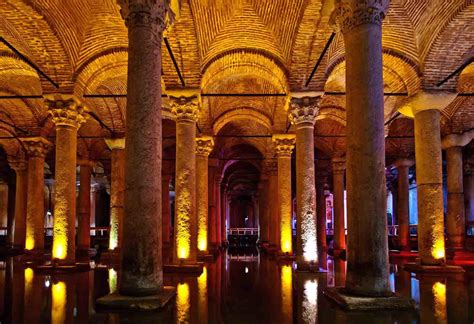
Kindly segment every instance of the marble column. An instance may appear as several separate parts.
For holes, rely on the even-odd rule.
[[[125,175],[125,138],[108,138],[110,139],[105,139],[106,143],[111,151],[111,170],[110,193],[110,222],[109,245],[109,250],[116,250],[120,251],[122,245],[123,235],[124,207]]]
[[[316,199],[317,221],[317,229],[318,247],[318,251],[323,251],[327,250],[326,229],[327,229],[326,202],[325,191],[324,187],[326,183],[327,179],[326,174],[322,172],[316,172]]]
[[[85,119],[85,115],[84,108],[78,100],[73,97],[58,94],[44,97],[56,129],[55,192],[54,200],[53,237],[52,257],[53,261],[59,265],[70,265],[75,263],[76,227],[75,229],[76,217],[76,171],[77,137],[78,130]]]
[[[78,250],[86,252],[87,256],[90,248],[90,221],[91,199],[91,179],[94,162],[89,160],[79,160],[78,164],[80,167],[80,185],[79,198],[78,219],[77,246]]]
[[[29,251],[41,253],[44,248],[44,223],[45,219],[44,200],[44,172],[45,156],[52,144],[42,137],[21,138],[28,157],[27,199],[26,222],[26,230],[25,249]]]
[[[128,56],[127,103],[126,115],[127,125],[125,140],[125,183],[122,246],[127,248],[121,249],[121,275],[119,281],[119,294],[129,296],[146,296],[159,294],[163,292],[161,217],[162,125],[161,106],[161,44],[165,25],[166,5],[161,1],[147,1],[119,0],[122,15],[128,30]]]
[[[208,229],[209,217],[209,182],[209,172],[208,174],[209,167],[208,158],[214,146],[214,141],[212,137],[208,136],[202,136],[196,139],[196,200],[198,220],[198,228],[197,241],[199,253],[208,254],[209,242],[210,234]]]
[[[170,193],[169,189],[172,178],[172,175],[162,175],[162,238],[163,244],[169,245],[171,236],[170,237],[171,225],[171,216]]]
[[[363,296],[383,296],[390,295],[386,207],[384,115],[384,91],[382,61],[382,22],[389,5],[389,0],[371,0],[362,2],[353,0],[349,1],[337,1],[332,17],[342,33],[344,39],[346,58],[346,81],[347,149],[346,155],[347,215],[348,244],[347,255],[347,271],[345,292]]]
[[[399,159],[394,162],[394,166],[398,169],[397,184],[398,190],[396,202],[397,213],[398,235],[398,241],[399,247],[401,251],[410,251],[410,242],[409,219],[409,168],[414,165],[413,161],[409,159]]]
[[[333,180],[333,195],[334,217],[334,247],[335,255],[336,253],[346,249],[346,236],[345,232],[344,211],[344,188],[345,162],[345,158],[335,158],[332,160]]]
[[[292,237],[292,209],[291,180],[291,156],[295,143],[295,135],[291,134],[277,134],[272,137],[273,144],[274,144],[277,157],[278,173],[278,185],[279,207],[280,220],[279,227],[280,240],[279,245],[281,254],[293,254]]]
[[[9,160],[9,164],[11,168],[15,171],[16,175],[15,202],[14,221],[13,232],[13,237],[12,246],[20,248],[25,248],[26,230],[26,222],[27,200],[27,191],[28,175],[27,171],[28,163],[23,159],[16,159],[14,160]]]
[[[176,117],[176,169],[175,190],[176,194],[175,203],[174,244],[173,263],[177,264],[185,262],[188,263],[195,263],[197,259],[197,232],[196,191],[196,124],[199,114],[199,99],[197,94],[190,96],[180,96],[180,94],[169,94],[171,101],[171,108]]]
[[[298,270],[318,270],[318,263],[317,232],[316,215],[315,171],[314,162],[314,123],[318,112],[319,96],[312,96],[306,93],[301,94],[293,93],[293,97],[290,103],[289,119],[296,129],[296,190],[297,220],[297,254],[296,259]]]

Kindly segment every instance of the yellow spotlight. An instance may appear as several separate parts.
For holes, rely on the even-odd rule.
[[[25,247],[26,250],[31,250],[33,249],[35,245],[35,241],[34,241],[33,237],[30,236],[26,238]]]
[[[443,259],[445,256],[445,251],[444,238],[442,239],[437,239],[435,242],[433,247],[432,248],[432,256],[436,259]]]
[[[198,249],[201,251],[206,251],[207,249],[207,241],[205,237],[204,236],[208,234],[206,233],[201,233],[201,231],[199,236],[198,243]]]
[[[432,290],[434,298],[434,304],[435,316],[438,320],[437,323],[446,323],[447,321],[446,295],[446,285],[440,282],[437,282],[433,284]]]
[[[282,314],[288,315],[292,313],[292,300],[293,302],[292,293],[292,267],[289,265],[283,265],[281,271],[281,287],[282,309]]]
[[[66,224],[64,223],[60,223],[58,220],[54,225],[53,241],[53,245],[52,249],[53,259],[65,259],[67,255],[67,250],[68,242]]]
[[[33,269],[29,268],[27,268],[24,270],[25,280],[25,284],[27,285],[31,284],[34,276],[34,272]]]

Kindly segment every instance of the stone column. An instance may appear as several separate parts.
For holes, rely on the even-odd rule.
[[[119,281],[119,294],[129,296],[164,296],[162,255],[161,210],[162,206],[161,197],[162,142],[161,89],[161,49],[162,37],[165,26],[166,5],[161,1],[147,1],[119,0],[122,15],[128,28],[128,67],[126,120],[127,120],[125,156],[125,184],[122,246],[127,248],[121,249],[121,273]],[[137,304],[139,308],[160,308],[170,299],[157,297],[159,302],[143,306],[145,302]],[[130,302],[133,308],[134,301]]]
[[[27,200],[27,186],[28,180],[27,175],[27,169],[28,163],[23,159],[18,159],[14,160],[9,160],[10,167],[15,171],[16,175],[15,202],[15,206],[12,245],[14,247],[23,248],[25,247],[26,231],[26,222]]]
[[[268,249],[278,251],[280,242],[279,235],[280,225],[280,211],[279,207],[280,205],[279,201],[278,188],[278,166],[277,162],[272,161],[268,161],[265,166],[268,177],[267,202],[273,202],[267,205],[267,214],[266,214],[268,225],[269,245]]]
[[[318,258],[317,237],[315,183],[314,158],[314,125],[316,116],[318,112],[319,97],[310,96],[306,93],[300,94],[294,93],[290,105],[289,119],[296,128],[296,177],[297,221],[297,254],[296,259],[298,270],[318,270]]]
[[[222,177],[218,175],[215,180],[216,192],[216,230],[215,228],[216,234],[216,246],[219,247],[222,245],[222,234],[221,230],[222,226],[222,216],[223,212],[221,198],[221,185]]]
[[[171,108],[176,117],[176,169],[175,190],[176,194],[175,203],[174,244],[173,263],[177,264],[185,262],[190,263],[195,263],[197,259],[197,228],[196,195],[196,145],[195,141],[196,133],[196,124],[199,114],[199,100],[196,94],[190,97],[182,96],[174,96],[170,94],[170,98],[172,101]]]
[[[467,162],[464,166],[464,197],[465,215],[465,219],[466,223],[470,222],[474,222],[474,164]]]
[[[401,251],[410,251],[410,243],[409,220],[409,168],[414,165],[414,161],[407,159],[397,159],[394,164],[398,171],[397,182],[398,191],[396,203],[397,212],[398,234],[398,241],[399,247]]]
[[[85,120],[85,114],[84,109],[77,99],[71,96],[61,95],[58,94],[45,97],[46,104],[48,105],[48,112],[52,115],[52,120],[56,127],[55,182],[54,211],[52,259],[59,265],[70,265],[75,263],[75,247],[76,231],[75,227],[76,219],[76,165],[77,143],[77,133],[80,126]]]
[[[209,190],[208,179],[209,175],[208,170],[209,170],[208,157],[212,150],[214,145],[213,137],[207,136],[202,136],[196,139],[196,198],[197,204],[198,226],[198,232],[197,241],[199,253],[208,254],[209,240],[210,237],[208,229],[209,209],[208,201],[209,195]]]
[[[317,221],[317,229],[318,247],[318,251],[323,251],[327,250],[326,230],[327,226],[326,215],[326,200],[324,191],[324,187],[327,180],[326,175],[321,172],[316,172],[316,199]]]
[[[268,207],[269,209],[267,195],[268,182],[268,178],[266,175],[262,174],[258,185],[259,195],[259,242],[262,246],[267,247],[269,242],[268,219]]]
[[[169,245],[170,241],[171,221],[170,198],[169,193],[170,195],[169,187],[172,179],[172,175],[163,175],[162,178],[162,236],[163,244]]]
[[[30,138],[25,138],[21,139],[28,157],[27,201],[26,222],[26,230],[25,249],[34,252],[42,253],[44,246],[44,221],[45,217],[44,202],[44,170],[45,156],[52,144],[42,137],[34,137]]]
[[[78,250],[85,252],[87,256],[90,248],[90,221],[91,199],[91,179],[94,162],[87,160],[79,160],[78,164],[80,167],[80,183],[78,217],[78,229],[77,236]]]
[[[347,271],[345,291],[354,295],[373,296],[385,296],[390,294],[386,208],[384,115],[384,90],[382,70],[382,32],[381,25],[389,4],[389,0],[371,0],[362,2],[353,0],[336,1],[336,6],[332,18],[343,34],[346,54],[346,88],[347,142],[346,163],[348,230]]]
[[[274,144],[277,157],[278,173],[278,185],[279,207],[280,220],[279,224],[280,242],[280,253],[285,254],[293,254],[292,237],[292,213],[291,176],[291,155],[294,148],[295,140],[295,135],[291,134],[280,134],[276,135],[273,135],[272,140]]]
[[[344,219],[344,186],[345,162],[345,158],[335,158],[332,160],[333,178],[333,194],[334,216],[334,250],[335,254],[339,253],[346,249],[346,239]]]
[[[219,200],[217,199],[218,195],[218,185],[217,181],[218,173],[218,159],[210,159],[208,162],[210,170],[209,179],[210,186],[209,193],[209,223],[208,225],[210,246],[213,251],[217,250],[218,245],[217,240],[217,222],[219,210]]]
[[[106,143],[111,151],[111,170],[110,193],[110,222],[109,245],[109,250],[115,250],[119,251],[122,245],[123,235],[124,205],[125,177],[125,138],[108,138],[110,139],[105,139]]]

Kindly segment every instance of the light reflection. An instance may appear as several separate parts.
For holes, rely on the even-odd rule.
[[[189,285],[186,283],[179,283],[177,286],[176,301],[177,323],[186,323],[190,321],[190,294]]]
[[[302,311],[302,318],[305,323],[316,323],[317,317],[318,282],[318,279],[314,279],[305,281],[304,286],[303,298]]]
[[[433,285],[432,289],[434,300],[434,309],[435,313],[434,315],[437,321],[437,323],[447,323],[446,297],[446,285],[440,282],[435,282]]]
[[[51,323],[65,323],[66,319],[66,305],[67,301],[66,292],[66,284],[60,280],[58,283],[52,285],[52,304]]]
[[[117,271],[116,271],[112,268],[111,267],[108,271],[108,277],[109,289],[109,293],[111,294],[117,291]]]
[[[292,288],[293,285],[292,280],[292,267],[289,265],[283,265],[281,271],[281,287],[282,309],[282,315],[288,317],[284,320],[289,320],[291,317],[293,305]]]
[[[200,320],[202,320],[202,323],[207,323],[208,311],[208,303],[207,294],[208,296],[207,287],[207,267],[205,266],[204,265],[202,274],[198,277],[198,281],[199,303],[199,312]]]

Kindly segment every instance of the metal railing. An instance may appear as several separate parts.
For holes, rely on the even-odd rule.
[[[110,227],[90,227],[90,232],[91,236],[96,236],[94,237],[103,236],[107,236],[105,235],[109,233]],[[45,227],[44,231],[46,236],[53,236],[53,227]],[[77,229],[76,227],[76,231],[77,233]]]
[[[259,235],[259,229],[257,228],[231,228],[229,229],[228,230],[228,235],[236,235],[240,236],[245,235]]]

